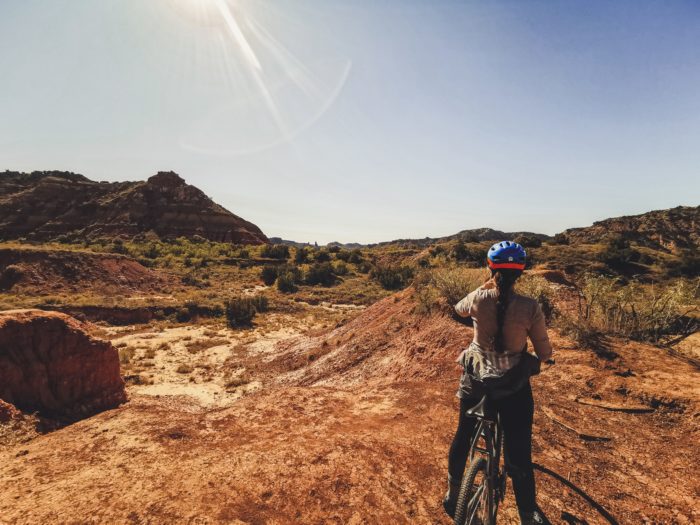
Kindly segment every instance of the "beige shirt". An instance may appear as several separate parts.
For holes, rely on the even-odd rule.
[[[548,336],[543,313],[539,304],[533,299],[517,294],[513,292],[507,308],[503,325],[503,351],[510,354],[519,353],[527,348],[527,338],[530,338],[536,354],[541,361],[545,361],[551,357],[552,349]],[[472,317],[474,325],[474,341],[478,346],[487,351],[494,351],[494,341],[497,330],[497,299],[498,293],[494,282],[490,281],[479,288],[470,293],[455,306],[456,312],[463,317]]]

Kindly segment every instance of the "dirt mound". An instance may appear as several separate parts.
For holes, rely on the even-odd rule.
[[[535,275],[541,277],[547,281],[551,283],[571,288],[575,285],[569,280],[564,272],[560,270],[555,270],[545,269],[543,270],[529,270],[527,274]]]
[[[150,292],[161,291],[173,283],[171,277],[147,268],[131,258],[122,255],[62,250],[27,249],[0,249],[0,291],[39,291],[46,293],[82,292],[88,290],[95,292],[104,292],[110,295],[116,293]]]
[[[64,314],[34,310],[12,310],[0,312],[0,399],[12,404],[22,410],[30,412],[37,411],[48,417],[77,419],[118,405],[126,400],[124,385],[120,372],[118,353],[111,343],[94,338],[85,330],[86,326]]]
[[[341,385],[345,386],[376,382],[387,384],[397,381],[430,379],[443,376],[455,368],[455,360],[460,351],[467,346],[472,337],[472,330],[444,314],[425,316],[415,313],[416,304],[413,298],[413,289],[409,288],[374,304],[356,318],[326,334],[279,343],[279,349],[282,356],[276,360],[281,369],[294,370],[284,376],[284,380],[304,385]]]
[[[151,232],[163,238],[192,237],[196,235],[215,241],[251,244],[261,244],[269,241],[257,226],[235,215],[214,202],[196,187],[189,185],[174,172],[160,172],[146,181],[109,183],[92,181],[81,175],[54,171],[28,173],[8,172],[0,174],[0,228],[5,239],[27,238],[37,240],[49,240],[64,236],[80,238],[107,237],[122,235],[129,236]]]

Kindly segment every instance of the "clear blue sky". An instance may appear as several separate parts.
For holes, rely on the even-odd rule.
[[[481,226],[552,233],[599,219],[700,202],[700,3],[692,1],[543,1],[277,0],[1,0],[0,5],[0,170],[71,170],[99,180],[140,180],[160,170],[174,170],[233,212],[259,225],[266,234],[303,241],[373,242],[402,237],[438,236]]]

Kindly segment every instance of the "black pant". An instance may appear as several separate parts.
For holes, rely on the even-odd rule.
[[[529,383],[514,394],[493,402],[500,415],[504,436],[505,459],[513,485],[517,507],[520,512],[533,512],[536,508],[535,484],[531,454],[534,403]],[[460,417],[456,433],[449,452],[448,470],[452,480],[459,480],[463,477],[469,448],[476,424],[476,419],[464,416],[466,410],[476,405],[480,399],[462,398],[460,404]]]

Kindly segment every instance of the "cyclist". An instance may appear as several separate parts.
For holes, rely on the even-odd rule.
[[[464,417],[465,411],[475,406],[487,391],[499,413],[504,433],[505,456],[522,525],[547,523],[536,505],[535,483],[531,455],[531,445],[534,405],[529,377],[538,372],[540,362],[550,359],[552,350],[548,337],[543,313],[537,301],[515,293],[512,287],[525,268],[526,253],[521,245],[508,240],[492,245],[487,254],[487,262],[492,275],[486,283],[463,298],[454,308],[459,317],[472,317],[474,332],[473,341],[458,359],[464,370],[457,395],[460,399],[460,416],[458,426],[449,452],[448,475],[448,491],[443,502],[446,512],[453,517],[470,444],[476,423],[475,418]],[[527,337],[532,341],[537,358],[527,352]]]

